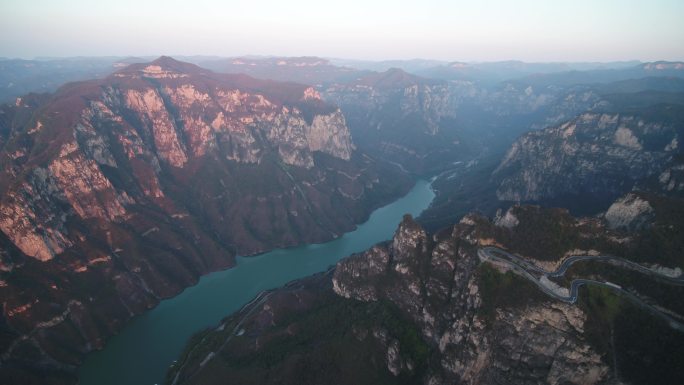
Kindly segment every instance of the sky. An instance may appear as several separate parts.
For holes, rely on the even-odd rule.
[[[492,61],[501,60],[554,61],[684,60],[684,0],[475,0],[471,1],[451,0],[223,0],[0,0],[0,57],[132,56],[183,55],[239,56],[244,55],[315,56],[373,60],[422,58],[452,61]]]

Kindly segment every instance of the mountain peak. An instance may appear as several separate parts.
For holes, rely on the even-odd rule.
[[[133,75],[141,76],[151,78],[173,78],[186,77],[191,74],[204,71],[202,68],[193,64],[177,60],[169,56],[160,56],[159,58],[147,63],[140,63],[132,64],[116,74],[114,75],[118,77]]]
[[[150,64],[164,66],[174,66],[184,63],[177,60],[170,56],[163,55],[150,62]]]
[[[405,87],[417,84],[426,84],[439,83],[439,81],[435,81],[415,75],[409,73],[399,68],[391,68],[383,72],[374,73],[359,79],[361,84],[367,85],[379,88],[386,88]]]
[[[159,66],[162,70],[183,73],[197,72],[202,70],[200,66],[186,62],[181,61],[169,56],[161,56],[148,64],[151,66]]]

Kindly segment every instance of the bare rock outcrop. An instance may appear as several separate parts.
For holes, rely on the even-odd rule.
[[[521,201],[534,201],[555,199],[570,196],[584,195],[597,198],[607,197],[611,200],[627,192],[640,181],[651,176],[661,175],[664,183],[669,183],[671,174],[662,174],[676,152],[671,144],[678,141],[678,128],[668,123],[625,114],[611,113],[586,113],[574,119],[559,125],[523,135],[514,143],[492,175],[498,180],[497,196],[500,200]]]
[[[195,282],[204,273],[233,266],[235,254],[247,255],[306,242],[322,242],[354,228],[372,209],[407,191],[411,181],[392,168],[379,167],[374,160],[356,152],[344,117],[336,106],[323,102],[316,91],[305,85],[259,80],[242,75],[222,75],[164,56],[150,63],[133,64],[104,79],[67,84],[46,100],[30,97],[4,109],[0,158],[0,295],[3,299],[0,330],[6,336],[0,344],[0,378],[15,369],[27,376],[40,376],[44,369],[63,371],[69,377],[84,354],[101,347],[106,339],[121,328],[127,320]],[[66,317],[58,318],[75,300],[81,305]],[[35,365],[27,353],[37,351],[40,358]]]
[[[635,194],[628,194],[613,203],[609,208],[604,215],[610,229],[632,230],[638,230],[647,225],[654,218],[655,213],[653,208],[648,201]]]
[[[419,226],[409,218],[405,218],[391,243],[377,246],[360,255],[353,256],[339,263],[333,277],[333,288],[338,295],[367,302],[382,300],[391,301],[417,325],[428,342],[438,352],[439,364],[437,368],[429,370],[424,380],[428,384],[455,383],[475,384],[490,383],[530,384],[602,384],[611,374],[603,356],[587,343],[583,334],[586,317],[577,306],[547,301],[523,307],[498,309],[493,319],[486,321],[480,312],[483,305],[477,275],[478,262],[474,246],[466,240],[476,224],[462,223],[455,226],[452,234],[443,234],[431,240]],[[388,371],[397,371],[399,366],[388,361]],[[390,344],[387,348],[401,351],[402,347]]]

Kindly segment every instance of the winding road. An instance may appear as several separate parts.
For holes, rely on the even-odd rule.
[[[216,352],[223,350],[230,340],[235,336],[239,336],[242,325],[248,317],[250,317],[260,306],[264,304],[269,297],[273,294],[273,291],[261,291],[254,299],[243,306],[236,314],[241,315],[240,319],[227,338],[217,350],[209,352],[201,362],[199,366],[202,367],[205,365],[215,356]],[[176,385],[179,379],[180,374],[184,371],[189,359],[194,351],[194,350],[203,345],[206,338],[212,334],[208,334],[198,343],[194,346],[192,350],[183,357],[183,362],[177,370],[171,385]],[[224,329],[228,321],[222,321],[219,327],[214,330],[220,331]],[[190,380],[194,374],[193,372],[187,380]]]
[[[576,262],[590,260],[608,263],[636,271],[673,285],[684,286],[684,278],[668,276],[628,260],[617,257],[600,255],[596,256],[572,256],[564,260],[555,271],[547,271],[515,255],[496,247],[489,246],[478,249],[478,255],[481,260],[505,265],[513,271],[537,285],[544,293],[558,300],[568,303],[573,303],[577,302],[579,286],[588,285],[593,285],[607,288],[629,299],[641,307],[666,321],[672,328],[684,332],[684,325],[659,309],[645,302],[635,295],[623,289],[618,284],[587,279],[576,279],[571,282],[570,289],[560,287],[547,279],[551,277],[560,277],[564,275],[569,267]]]

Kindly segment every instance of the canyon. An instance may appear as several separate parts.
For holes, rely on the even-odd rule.
[[[261,294],[254,302],[199,335],[170,370],[167,384],[213,384],[231,380],[241,383],[428,383],[594,384],[643,382],[676,383],[678,374],[656,368],[672,368],[681,357],[676,347],[683,339],[681,332],[608,289],[593,286],[583,290],[576,305],[548,296],[505,265],[481,257],[478,251],[491,244],[513,251],[532,266],[545,267],[562,261],[571,253],[591,253],[606,250],[628,256],[631,248],[639,245],[638,233],[617,233],[628,239],[617,240],[604,221],[591,218],[572,218],[566,211],[529,206],[516,206],[493,220],[476,214],[467,215],[458,224],[431,235],[407,215],[391,239],[341,261],[332,270]],[[639,289],[641,297],[683,320],[681,307],[665,298],[645,296],[644,277],[630,283],[618,267],[599,273],[602,280],[608,278],[630,291]],[[651,323],[643,338],[633,338],[633,328]],[[668,287],[670,299],[678,296],[682,287]],[[647,359],[629,356],[634,348]]]
[[[431,179],[436,199],[417,219],[405,217],[391,241],[378,244],[338,262],[333,269],[258,294],[250,304],[194,337],[167,376],[168,383],[215,383],[230,379],[243,383],[429,383],[668,383],[680,373],[673,369],[682,335],[607,287],[581,287],[575,304],[545,296],[538,284],[563,293],[578,279],[612,283],[679,321],[682,313],[679,288],[592,261],[573,264],[561,277],[540,277],[536,285],[514,268],[481,256],[480,250],[493,247],[550,272],[572,255],[613,255],[673,277],[682,272],[682,220],[682,69],[675,63],[612,64],[611,70],[578,63],[581,71],[562,72],[572,67],[510,62],[482,64],[420,62],[352,63],[316,57],[192,59],[218,72],[165,56],[153,61],[106,59],[93,68],[101,78],[65,84],[51,94],[27,93],[0,107],[0,299],[0,382],[72,384],[85,355],[102,348],[134,318],[196,283],[207,273],[234,267],[237,259],[286,247],[341,240],[375,209],[404,195],[418,178]],[[646,330],[635,340],[627,338],[636,329]]]
[[[0,293],[3,299],[2,328],[2,377],[29,383],[49,373],[57,380],[70,377],[86,353],[103,347],[108,337],[120,330],[126,321],[196,282],[202,274],[234,266],[236,255],[251,255],[279,247],[330,240],[352,229],[376,208],[406,193],[413,182],[408,177],[356,150],[343,115],[309,86],[254,79],[245,75],[221,75],[166,56],[150,62],[130,65],[101,80],[66,84],[53,95],[19,97],[15,104],[2,107],[3,147],[0,157],[0,239],[2,243]]]

